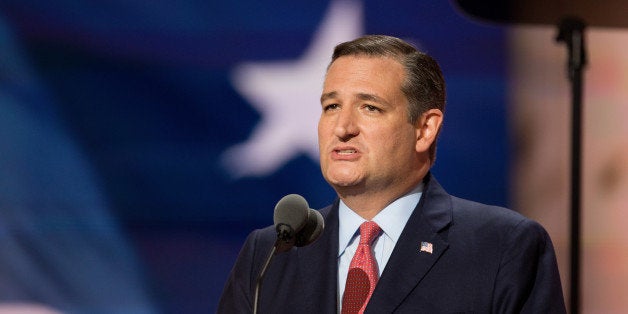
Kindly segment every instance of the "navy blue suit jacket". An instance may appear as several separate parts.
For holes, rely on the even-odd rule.
[[[421,200],[408,221],[376,286],[365,313],[566,313],[554,250],[548,234],[539,224],[511,210],[481,204],[457,198],[446,193],[436,180],[427,175],[426,187]],[[315,243],[276,255],[265,276],[262,286],[258,313],[335,313],[337,309],[338,199],[333,204],[321,210],[326,224],[323,234]],[[218,313],[251,313],[256,279],[276,239],[274,227],[253,231],[247,239],[225,286],[218,308]],[[432,253],[420,250],[422,242],[432,243]]]

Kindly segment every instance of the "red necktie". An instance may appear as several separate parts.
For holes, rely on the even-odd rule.
[[[357,249],[350,264],[345,290],[342,301],[342,314],[363,313],[377,283],[378,279],[378,268],[377,263],[374,257],[371,245],[380,233],[381,229],[375,222],[367,221],[360,226],[360,241]]]

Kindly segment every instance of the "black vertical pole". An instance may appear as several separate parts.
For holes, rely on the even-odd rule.
[[[584,38],[585,22],[577,17],[566,17],[559,23],[559,34],[555,40],[565,42],[568,48],[568,73],[571,84],[572,99],[571,152],[571,192],[570,204],[571,208],[570,283],[570,297],[569,302],[571,313],[576,314],[580,313],[580,274],[581,268],[580,264],[581,234],[581,189],[582,121],[583,69],[586,64],[586,56]]]

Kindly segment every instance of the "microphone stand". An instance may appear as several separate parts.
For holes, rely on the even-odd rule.
[[[581,146],[582,128],[582,109],[583,69],[587,62],[584,41],[584,32],[585,24],[582,19],[575,17],[564,17],[559,24],[559,33],[555,41],[566,43],[568,50],[568,74],[572,90],[572,111],[571,162],[571,222],[570,269],[570,305],[571,313],[575,314],[579,313],[580,303],[580,259],[581,239],[580,235],[581,223],[581,158],[582,150]]]
[[[254,295],[254,299],[253,314],[257,314],[259,300],[259,296],[262,282],[268,267],[270,264],[275,255],[277,249],[277,245],[274,245],[271,250],[264,264],[258,277],[257,277]]]
[[[295,244],[296,237],[294,229],[290,225],[282,223],[279,223],[276,227],[277,235],[277,239],[275,243],[271,249],[267,258],[257,278],[255,288],[254,295],[253,314],[257,314],[258,309],[259,305],[259,295],[261,290],[261,286],[265,275],[268,268],[271,262],[276,254],[290,250]]]

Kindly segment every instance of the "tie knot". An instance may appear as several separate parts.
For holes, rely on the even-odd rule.
[[[371,221],[363,222],[360,226],[360,240],[359,244],[363,244],[370,245],[375,239],[379,234],[381,232],[381,228],[375,222]]]

